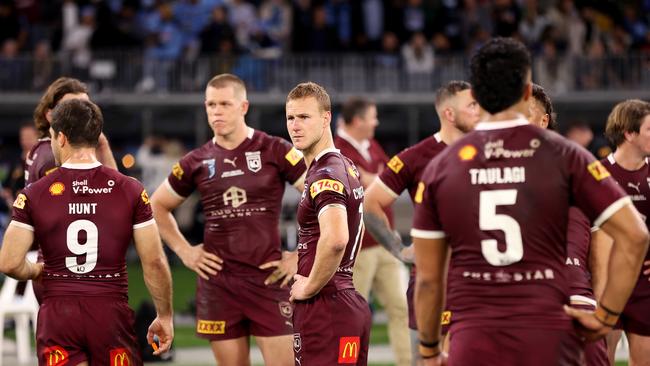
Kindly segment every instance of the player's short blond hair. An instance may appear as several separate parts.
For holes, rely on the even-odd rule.
[[[307,82],[299,84],[290,91],[287,97],[286,102],[293,100],[302,99],[312,97],[316,99],[319,105],[320,111],[331,111],[331,104],[330,97],[326,90],[321,86],[313,82]]]
[[[638,133],[644,118],[650,114],[650,103],[637,99],[630,99],[617,104],[610,113],[607,120],[605,135],[612,144],[618,147],[625,141],[625,133]]]
[[[225,73],[214,76],[208,83],[206,87],[212,87],[218,89],[225,88],[230,86],[233,87],[235,94],[242,98],[245,101],[247,97],[246,87],[244,81],[240,78],[233,74]]]

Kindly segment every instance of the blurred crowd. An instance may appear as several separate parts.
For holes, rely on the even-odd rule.
[[[288,54],[348,52],[375,54],[388,60],[395,59],[407,72],[426,73],[434,70],[436,58],[447,55],[467,55],[492,36],[511,36],[521,38],[543,62],[537,64],[534,71],[542,76],[537,81],[549,89],[562,92],[569,89],[568,80],[584,89],[605,85],[615,85],[617,79],[624,80],[630,67],[616,65],[612,58],[628,56],[635,51],[641,54],[650,52],[650,1],[507,0],[149,0],[0,0],[0,66],[4,70],[21,67],[10,61],[24,53],[34,58],[34,90],[47,84],[52,67],[47,58],[54,54],[64,55],[69,61],[74,75],[83,78],[91,64],[93,54],[107,51],[144,50],[141,89],[146,90],[166,81],[152,79],[155,75],[169,71],[177,61],[191,62],[202,55],[236,56],[251,55],[260,58],[275,58]],[[585,64],[565,61],[572,56],[587,57]],[[114,73],[110,65],[97,65],[97,72]],[[583,71],[577,81],[569,77],[575,68]],[[589,59],[600,60],[607,55],[609,59],[600,64]]]

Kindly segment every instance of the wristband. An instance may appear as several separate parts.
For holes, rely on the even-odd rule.
[[[419,352],[420,354],[423,359],[427,359],[437,357],[441,352],[439,348],[438,349],[439,341],[428,342],[420,341],[419,348],[418,346]]]
[[[595,317],[599,322],[608,327],[612,327],[613,328],[616,324],[618,320],[620,313],[616,313],[608,311],[609,310],[603,307],[600,303],[594,314]]]

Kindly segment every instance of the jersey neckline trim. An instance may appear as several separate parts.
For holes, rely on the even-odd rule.
[[[333,153],[340,153],[340,150],[335,148],[328,148],[323,150],[315,157],[315,161],[317,161],[323,156],[328,153],[332,152]]]
[[[617,164],[616,159],[615,161],[614,153],[612,152],[607,156],[607,160],[613,165]],[[646,165],[650,164],[649,163],[647,156],[644,160]]]
[[[503,121],[495,122],[485,122],[487,121],[480,122],[476,125],[475,130],[493,130],[511,128],[531,124],[527,120],[522,117],[512,120]]]
[[[62,168],[73,169],[90,169],[98,167],[102,165],[99,161],[94,161],[96,162],[88,163],[69,163],[67,162],[61,165]]]

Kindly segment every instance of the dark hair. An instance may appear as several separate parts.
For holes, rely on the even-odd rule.
[[[70,93],[75,94],[84,93],[88,94],[88,90],[85,84],[76,79],[67,77],[60,77],[51,84],[41,98],[33,114],[34,123],[38,132],[40,138],[44,138],[49,136],[49,132],[50,124],[47,120],[46,115],[49,109],[54,109],[57,104],[65,95]]]
[[[475,98],[481,107],[491,114],[500,112],[510,107],[520,100],[524,92],[531,65],[530,53],[522,43],[511,38],[503,38],[499,37],[490,40],[472,56],[470,70],[470,80]]]
[[[55,137],[62,133],[66,136],[71,146],[76,147],[96,147],[103,127],[103,117],[99,107],[90,101],[76,99],[72,99],[63,102],[56,106],[52,113],[52,118],[51,127],[55,133]]]
[[[375,105],[375,103],[368,99],[361,97],[352,97],[345,102],[342,107],[341,114],[343,121],[346,125],[352,123],[354,117],[362,117],[367,111],[370,107]]]
[[[436,90],[435,96],[434,103],[437,108],[444,102],[455,95],[460,92],[471,88],[471,84],[465,81],[453,80]]]
[[[321,86],[313,82],[305,82],[299,84],[291,90],[287,97],[286,102],[288,102],[292,100],[301,99],[312,97],[316,99],[319,105],[321,111],[331,111],[331,104],[330,97],[326,90]]]
[[[550,97],[546,93],[543,87],[537,84],[533,84],[532,91],[532,95],[535,100],[541,104],[545,112],[549,117],[548,127],[546,128],[556,131],[558,128],[554,110],[552,104]]]
[[[605,135],[612,144],[617,147],[625,141],[625,133],[639,133],[642,122],[645,117],[650,114],[650,103],[637,99],[631,99],[619,103],[613,108],[608,117],[605,131]]]

